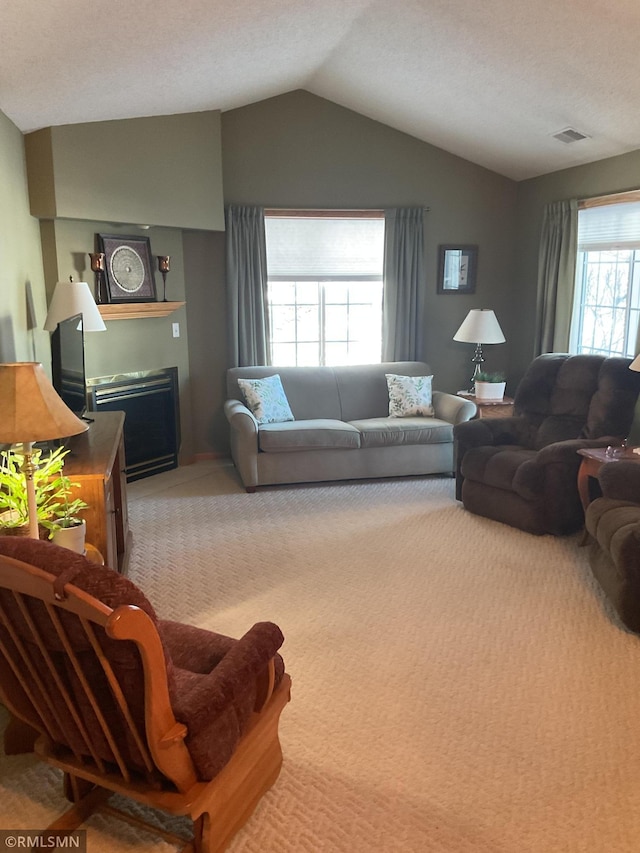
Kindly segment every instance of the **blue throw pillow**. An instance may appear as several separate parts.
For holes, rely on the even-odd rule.
[[[238,379],[238,384],[245,398],[247,406],[255,416],[259,424],[293,421],[294,417],[290,407],[279,375],[276,374],[262,379]]]

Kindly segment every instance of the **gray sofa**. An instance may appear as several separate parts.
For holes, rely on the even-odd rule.
[[[453,426],[474,416],[477,407],[470,401],[444,392],[433,391],[434,417],[390,418],[386,373],[414,376],[430,375],[430,367],[424,362],[390,362],[373,365],[334,367],[242,367],[228,369],[225,413],[230,425],[232,458],[247,491],[253,491],[259,485],[432,474],[454,474]],[[244,402],[237,380],[241,378],[262,378],[278,373],[296,420],[280,423],[259,424]]]

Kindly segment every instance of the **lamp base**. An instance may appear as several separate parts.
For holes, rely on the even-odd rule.
[[[29,531],[29,537],[35,539],[39,539],[39,533],[37,513],[37,506],[34,477],[37,467],[33,459],[33,442],[23,442],[23,449],[24,460],[21,470],[25,477],[26,485],[28,513]]]
[[[484,362],[481,344],[477,342],[473,358],[471,360],[475,367],[470,382],[470,387],[467,393],[475,394],[475,384],[477,375],[481,372],[481,366]]]

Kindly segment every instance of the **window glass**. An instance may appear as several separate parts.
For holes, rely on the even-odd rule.
[[[275,365],[330,365],[381,362],[382,306],[382,271],[384,247],[384,219],[266,217],[268,294],[271,334],[271,363]]]
[[[572,352],[630,356],[635,356],[640,312],[640,203],[624,203],[579,210],[578,250],[570,348]]]

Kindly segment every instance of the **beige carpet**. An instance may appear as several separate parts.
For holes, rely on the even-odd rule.
[[[293,680],[292,701],[283,714],[281,732],[285,761],[280,778],[231,847],[232,853],[360,853],[413,851],[421,853],[637,853],[640,849],[640,639],[622,630],[592,580],[578,539],[537,538],[468,514],[453,499],[453,480],[436,478],[275,488],[248,496],[239,487],[232,468],[206,463],[142,481],[132,487],[131,522],[136,539],[130,577],[143,588],[162,615],[239,636],[256,620],[272,619],[287,635],[283,653]],[[57,774],[28,757],[0,758],[0,827],[40,827],[63,806]],[[95,817],[90,825],[89,851],[170,851],[170,845],[110,820]]]

